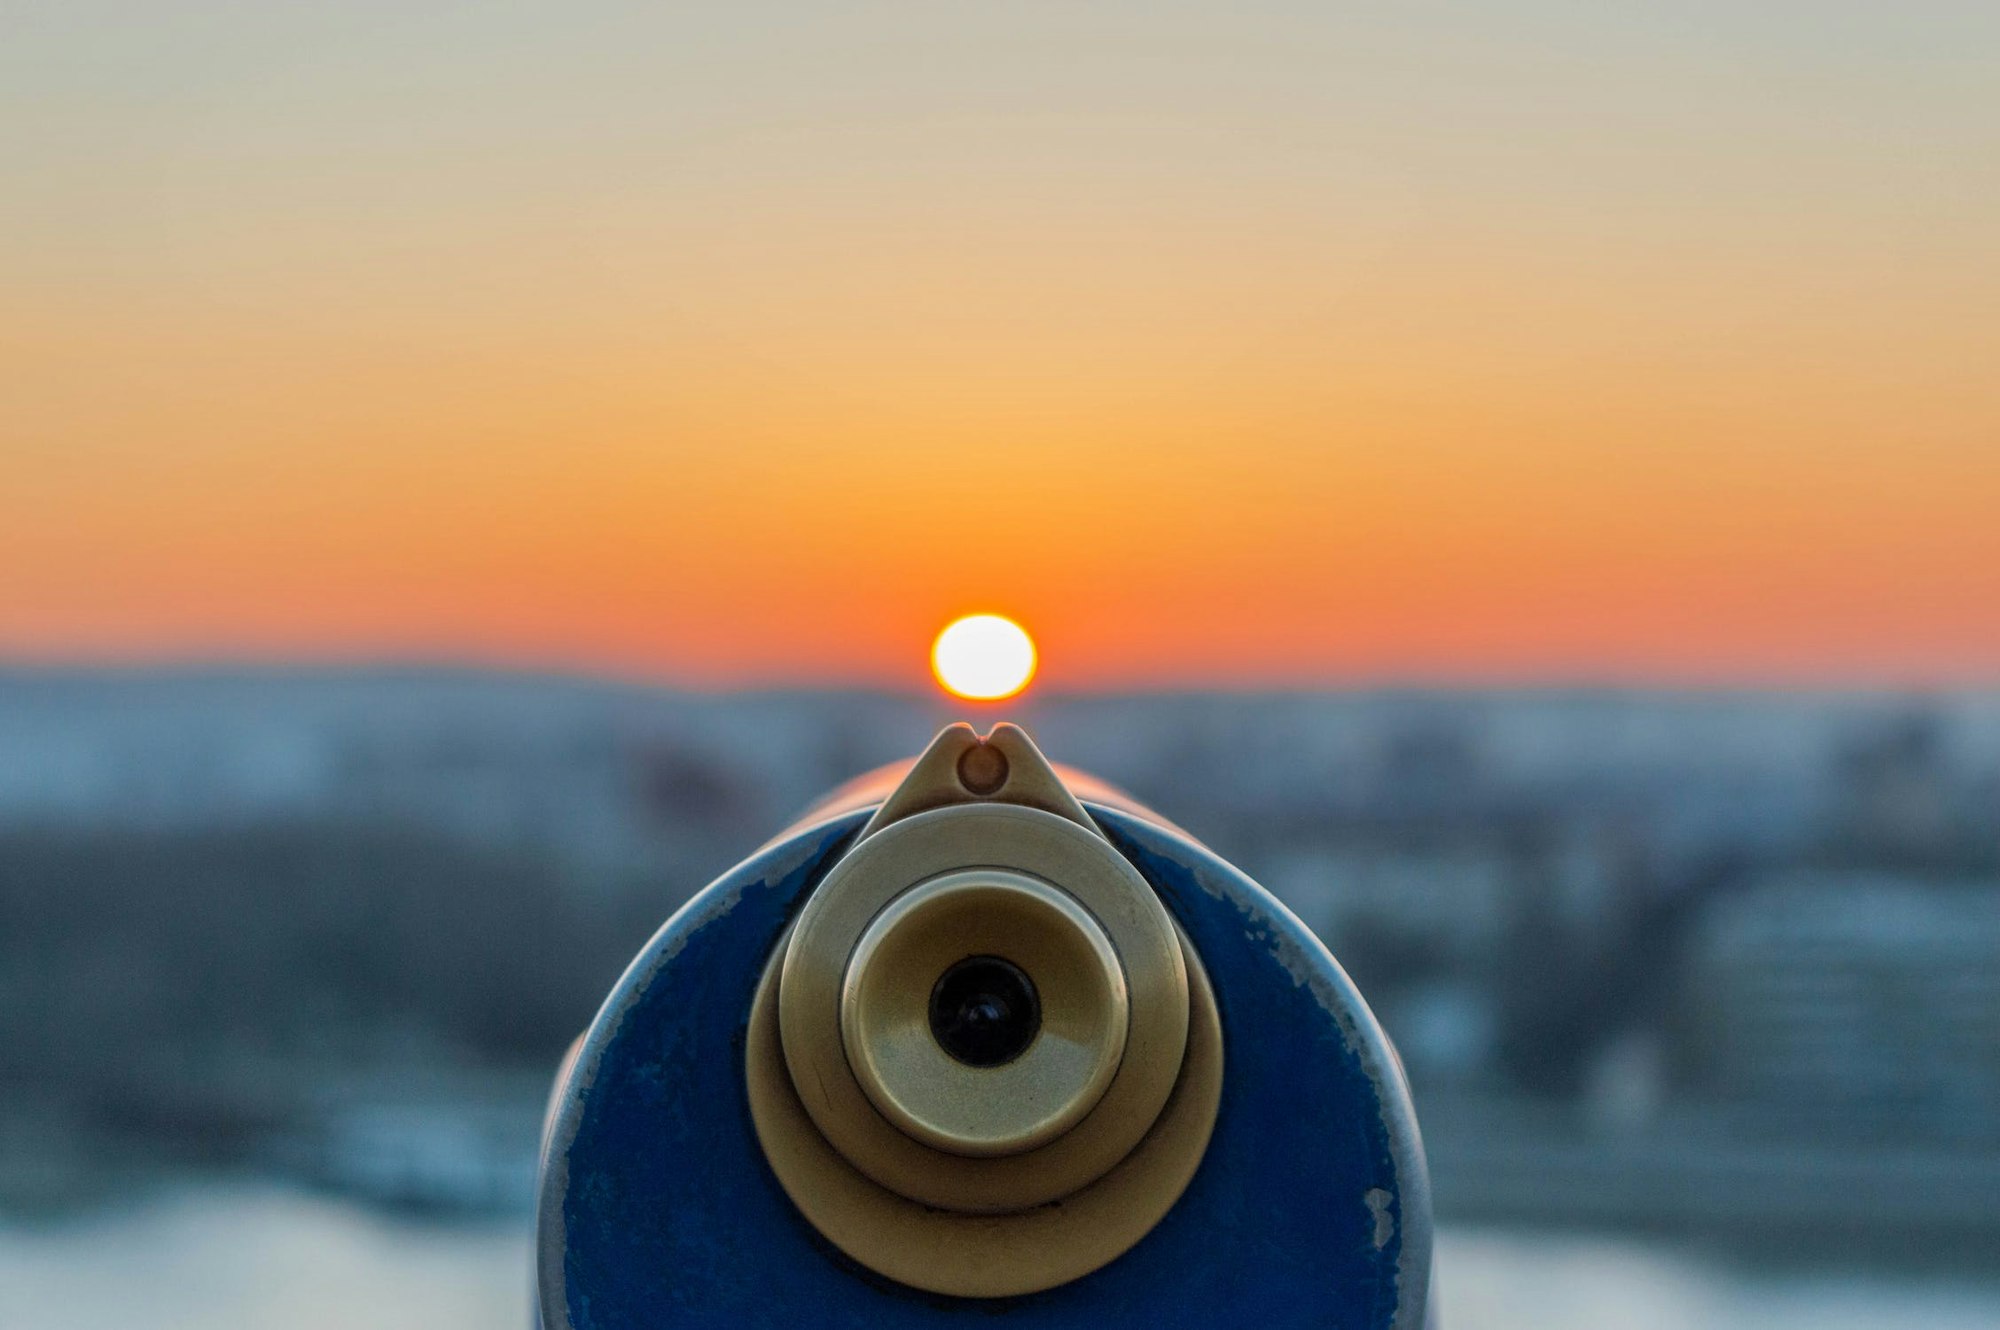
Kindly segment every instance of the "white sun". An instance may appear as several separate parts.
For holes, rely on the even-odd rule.
[[[1026,631],[1010,619],[994,614],[975,614],[955,620],[940,633],[932,649],[932,664],[938,680],[950,692],[962,698],[985,701],[1004,699],[1020,692],[1034,675],[1037,662],[1036,648]]]

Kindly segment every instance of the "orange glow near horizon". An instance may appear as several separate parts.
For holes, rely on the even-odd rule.
[[[21,38],[0,102],[18,136],[0,252],[0,661],[428,659],[609,672],[708,686],[819,683],[920,687],[929,634],[970,603],[1008,606],[1047,649],[1042,689],[1432,682],[1991,684],[2000,678],[2000,199],[1989,164],[2000,108],[1963,49],[1982,49],[1977,12],[1919,2],[1923,19],[1872,12],[1772,35],[1747,11],[1653,40],[1642,12],[1475,17],[1151,7],[760,22],[732,11],[622,14],[583,26],[540,15],[272,13],[225,35],[136,3],[119,23],[52,10]]]

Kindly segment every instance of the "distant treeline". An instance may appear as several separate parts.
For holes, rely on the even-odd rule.
[[[406,1049],[432,1060],[552,1065],[639,946],[686,893],[686,883],[590,878],[553,859],[471,846],[425,829],[314,824],[170,833],[9,830],[0,837],[0,1090],[13,1105],[48,1100],[59,1111],[190,1120],[290,1112],[286,1099],[309,1091],[314,1067],[391,1063]]]

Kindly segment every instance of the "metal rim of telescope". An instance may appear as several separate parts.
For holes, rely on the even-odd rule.
[[[984,1214],[939,1210],[894,1192],[862,1174],[821,1136],[799,1098],[784,1058],[778,1011],[783,948],[773,954],[756,992],[747,1033],[746,1066],[752,1120],[767,1160],[792,1203],[822,1236],[860,1264],[909,1286],[939,1294],[976,1298],[1014,1297],[1062,1285],[1097,1270],[1130,1250],[1172,1210],[1200,1166],[1216,1121],[1223,1084],[1221,1021],[1207,972],[1176,926],[1189,981],[1190,1023],[1184,1059],[1166,1104],[1133,1150],[1103,1176],[1057,1201],[1010,1213]]]

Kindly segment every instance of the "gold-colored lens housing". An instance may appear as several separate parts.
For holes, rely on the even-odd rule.
[[[1221,1025],[1205,971],[1148,883],[1105,837],[1022,731],[1003,725],[985,739],[954,725],[917,759],[809,899],[765,970],[751,1013],[745,1062],[752,1119],[768,1161],[796,1207],[830,1242],[871,1269],[918,1288],[967,1298],[1017,1295],[1066,1283],[1116,1258],[1149,1232],[1179,1199],[1205,1153],[1221,1096]],[[983,1065],[950,1053],[931,1022],[931,998],[943,975],[975,956],[1004,960],[1018,999],[1025,976],[1039,1024]]]
[[[911,888],[885,906],[864,932],[846,967],[840,1006],[842,1043],[850,1069],[876,1110],[902,1133],[937,1150],[976,1158],[1020,1154],[1047,1144],[1072,1128],[1100,1102],[1125,1054],[1129,1010],[1123,969],[1109,937],[1077,899],[1048,882],[999,868],[950,872]],[[933,1032],[930,1016],[932,988],[954,964],[982,955],[1003,957],[1031,978],[1038,1001],[1039,1028],[1019,1055],[996,1066],[970,1066],[949,1054]]]
[[[781,1044],[778,995],[782,953],[773,956],[757,991],[749,1020],[746,1059],[752,1120],[768,1161],[787,1195],[813,1227],[853,1260],[898,1282],[934,1293],[971,1298],[1011,1297],[1053,1288],[1088,1274],[1124,1254],[1166,1216],[1191,1181],[1205,1152],[1219,1108],[1224,1065],[1219,1015],[1207,976],[1192,950],[1186,952],[1192,1014],[1185,1056],[1171,1096],[1136,1147],[1104,1176],[1057,1202],[995,1215],[938,1210],[881,1186],[855,1168],[819,1134],[787,1069]]]
[[[867,837],[834,868],[802,912],[784,953],[778,1007],[785,1059],[806,1109],[824,1137],[855,1167],[885,1188],[939,1209],[979,1213],[1014,1211],[1057,1199],[1101,1176],[1131,1151],[1161,1110],[1178,1074],[1188,1035],[1187,970],[1171,921],[1143,878],[1101,837],[1049,812],[1019,806],[992,804],[937,809],[913,815]],[[1019,1094],[1022,1085],[999,1070],[943,1065],[940,1097],[970,1099],[984,1093],[996,1100],[983,1137],[928,1130],[910,1135],[876,1107],[855,1068],[872,1055],[850,1051],[842,1026],[842,999],[857,946],[880,914],[914,885],[965,869],[968,864],[989,866],[1013,879],[1058,885],[1105,935],[1120,964],[1128,1014],[1123,1050],[1101,1096],[1063,1133],[1048,1138],[1046,1105],[1061,1099],[1058,1116],[1077,1106],[1073,1090],[1001,1099],[1001,1082]],[[1014,931],[995,922],[965,934],[958,957],[995,951],[996,934]],[[926,999],[938,974],[904,973],[894,979]],[[1007,1136],[1045,1140],[1037,1148],[997,1151],[985,1141]],[[862,972],[851,982],[859,988],[872,982]],[[1030,974],[1040,988],[1055,978]]]

